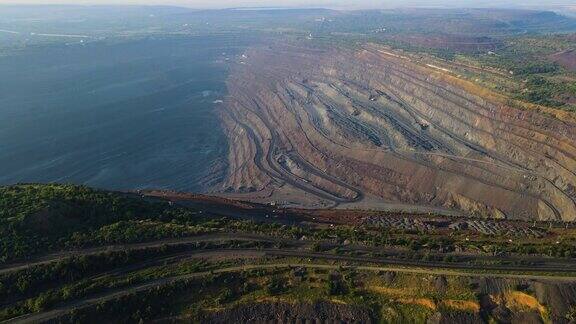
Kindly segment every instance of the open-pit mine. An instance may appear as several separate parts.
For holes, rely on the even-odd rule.
[[[164,6],[25,6],[0,4],[0,323],[395,323],[576,324],[576,16],[568,16],[569,8],[535,3],[530,8],[458,8],[459,0],[443,8],[405,8],[405,1],[367,1],[363,3],[387,8],[366,10],[339,10],[301,7],[277,8],[277,1],[258,0],[258,6],[215,10]],[[207,2],[212,7],[242,0]]]
[[[289,42],[255,46],[247,50],[233,67],[227,83],[229,93],[221,113],[230,140],[229,172],[221,190],[240,197],[287,206],[356,208],[378,208],[386,206],[419,206],[422,210],[454,212],[464,215],[511,219],[572,221],[576,219],[576,119],[574,115],[530,104],[526,105],[467,80],[451,70],[450,66],[443,66],[381,46],[368,43],[354,47],[312,46]]]

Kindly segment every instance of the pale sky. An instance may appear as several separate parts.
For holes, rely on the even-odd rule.
[[[0,4],[69,4],[96,5],[101,4],[124,5],[128,4],[135,5],[170,5],[183,6],[195,8],[219,8],[242,7],[256,7],[261,6],[276,7],[280,6],[285,7],[314,7],[337,8],[382,8],[416,6],[422,6],[441,7],[443,6],[458,7],[550,7],[566,5],[574,5],[574,0],[457,0],[0,0]]]

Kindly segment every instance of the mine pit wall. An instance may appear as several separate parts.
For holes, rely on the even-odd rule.
[[[533,110],[520,110],[507,105],[495,94],[449,75],[402,58],[384,54],[373,44],[359,50],[319,50],[302,47],[275,45],[271,47],[256,47],[247,51],[245,63],[234,68],[228,82],[229,96],[223,118],[231,139],[230,172],[222,190],[235,191],[256,191],[281,185],[288,181],[301,183],[304,191],[342,194],[344,201],[356,190],[390,201],[455,208],[477,216],[518,219],[561,220],[576,220],[576,117],[563,114],[564,120],[550,117]],[[303,170],[297,175],[281,168],[277,161],[284,153],[295,154],[326,176],[320,180],[316,174],[302,181],[311,170]]]

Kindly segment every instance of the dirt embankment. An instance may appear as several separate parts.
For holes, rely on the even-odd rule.
[[[562,120],[542,114],[535,109],[518,109],[507,104],[505,98],[458,78],[445,69],[420,63],[376,45],[366,45],[360,49],[319,49],[284,44],[252,48],[246,52],[243,61],[235,67],[228,81],[229,95],[222,115],[230,137],[230,173],[221,191],[245,193],[247,198],[266,192],[265,200],[284,205],[303,205],[316,208],[356,202],[366,197],[382,201],[460,210],[470,215],[514,219],[575,220],[576,214],[576,117],[571,115]]]
[[[526,280],[493,278],[487,277],[469,281],[471,285],[475,288],[480,300],[481,312],[488,313],[501,322],[508,323],[544,323],[546,318],[555,323],[569,323],[574,314],[574,306],[576,302],[576,287],[575,283],[558,282],[542,280]]]
[[[375,322],[370,310],[355,306],[325,302],[319,302],[314,304],[265,303],[242,305],[227,310],[210,313],[205,313],[203,323],[259,323],[350,323],[375,323]]]
[[[392,298],[390,302],[422,305],[434,313],[426,318],[426,323],[486,323],[488,317],[500,323],[543,323],[550,319],[553,323],[569,323],[573,312],[573,306],[576,301],[576,286],[571,283],[558,283],[550,281],[535,281],[486,277],[469,278],[463,277],[458,280],[473,290],[477,296],[477,301],[457,301],[447,297],[434,301],[426,299]],[[291,304],[279,302],[270,302],[243,304],[228,309],[216,311],[208,311],[203,314],[203,323],[229,323],[235,321],[246,323],[302,323],[306,322],[319,323],[373,323],[378,321],[371,310],[360,305],[333,303],[325,301],[312,304],[303,303]],[[451,286],[443,275],[432,279],[440,294],[445,294]],[[390,291],[399,292],[403,290],[393,289]],[[394,283],[394,275],[389,282]]]

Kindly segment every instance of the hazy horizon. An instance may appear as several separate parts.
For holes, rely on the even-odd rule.
[[[283,0],[279,1],[267,0],[217,0],[213,1],[201,0],[17,0],[0,0],[0,5],[114,5],[151,5],[178,6],[203,9],[214,9],[244,7],[279,7],[302,8],[318,7],[338,9],[357,9],[380,8],[411,7],[483,7],[540,8],[569,7],[576,8],[574,1],[559,0],[545,3],[535,0],[508,0],[504,1],[456,0],[449,1],[433,0],[410,0],[406,1],[390,0],[381,0],[377,1],[363,0],[354,1],[344,0],[316,0],[312,1],[300,0]]]

